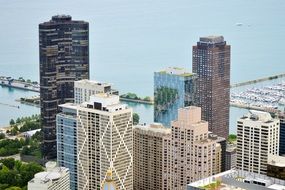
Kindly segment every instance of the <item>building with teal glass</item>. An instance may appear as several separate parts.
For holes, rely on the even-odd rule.
[[[195,100],[196,86],[196,82],[197,78],[196,74],[188,72],[186,69],[174,67],[170,67],[164,70],[154,73],[154,122],[162,123],[165,127],[170,127],[172,121],[177,119],[178,113],[178,109],[189,106],[194,104]]]
[[[59,166],[69,168],[70,174],[70,189],[73,190],[77,190],[77,135],[77,128],[76,130],[77,122],[77,111],[75,105],[74,107],[72,103],[65,103],[67,104],[60,105],[61,113],[57,114],[56,118],[57,134],[57,161]]]

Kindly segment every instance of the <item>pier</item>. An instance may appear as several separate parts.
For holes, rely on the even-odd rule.
[[[277,109],[265,107],[260,107],[251,105],[243,104],[238,103],[230,102],[230,106],[240,108],[252,110],[265,111],[263,112],[275,113],[273,114],[277,113],[280,113],[281,111]]]
[[[1,103],[0,101],[0,105],[5,106],[7,106],[17,108],[19,109],[21,107],[14,105],[5,103]]]
[[[275,80],[276,79],[285,77],[285,73],[281,74],[271,76],[258,79],[248,81],[244,82],[238,83],[231,85],[231,88],[234,88],[244,86],[258,83],[271,80]]]

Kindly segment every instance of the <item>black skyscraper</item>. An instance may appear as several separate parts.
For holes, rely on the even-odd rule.
[[[58,105],[68,102],[72,102],[74,97],[74,81],[84,79],[89,79],[89,23],[82,21],[73,21],[71,16],[62,15],[52,16],[52,20],[39,24],[39,43],[40,65],[40,90],[41,116],[44,136],[43,137],[43,153],[46,159],[56,158],[56,115],[58,111]]]

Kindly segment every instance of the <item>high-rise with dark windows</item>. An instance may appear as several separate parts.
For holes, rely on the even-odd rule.
[[[201,37],[199,41],[196,46],[193,46],[193,59],[192,72],[196,73],[198,78],[197,85],[197,98],[196,102],[198,106],[202,108],[202,119],[209,122],[209,130],[215,134],[222,137],[227,138],[229,131],[229,114],[230,92],[230,61],[231,49],[229,45],[224,40],[223,36],[210,36],[206,37]]]
[[[278,117],[280,120],[280,126],[279,141],[279,155],[281,156],[285,156],[285,113],[283,112],[279,114]]]
[[[82,21],[73,21],[70,15],[58,15],[53,17],[50,21],[39,24],[39,43],[40,65],[40,90],[41,116],[44,136],[43,137],[43,154],[47,159],[56,157],[56,115],[58,111],[58,105],[68,102],[72,102],[74,98],[74,81],[84,79],[89,79],[89,23]]]

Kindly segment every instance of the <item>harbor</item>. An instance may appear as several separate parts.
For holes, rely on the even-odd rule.
[[[272,113],[277,113],[285,109],[285,80],[280,82],[281,78],[285,77],[285,74],[281,74],[279,75],[275,75],[245,82],[238,83],[230,86],[231,88],[236,90],[231,90],[230,106],[240,108],[247,109],[251,109],[269,112]],[[29,91],[35,92],[39,92],[40,88],[38,84],[34,84],[30,82],[23,82],[18,79],[14,79],[10,77],[5,77],[1,76],[0,79],[0,85],[13,88],[22,89]],[[39,107],[39,95],[36,95],[32,97],[22,97],[16,100],[22,104]],[[153,97],[151,101],[146,101],[142,99],[134,99],[123,97],[120,97],[121,101],[148,104],[153,105]],[[256,87],[256,84],[266,82],[266,80],[273,83],[263,86]],[[7,105],[0,103],[0,105],[7,106],[12,106],[19,109],[19,106]],[[279,82],[276,82],[276,79],[279,79]],[[248,86],[248,88],[244,87]]]
[[[266,85],[262,87],[254,87],[248,88],[243,91],[233,92],[231,94],[231,105],[234,106],[242,108],[252,109],[270,112],[271,113],[275,113],[284,110],[285,104],[285,81],[281,81],[281,82]]]

